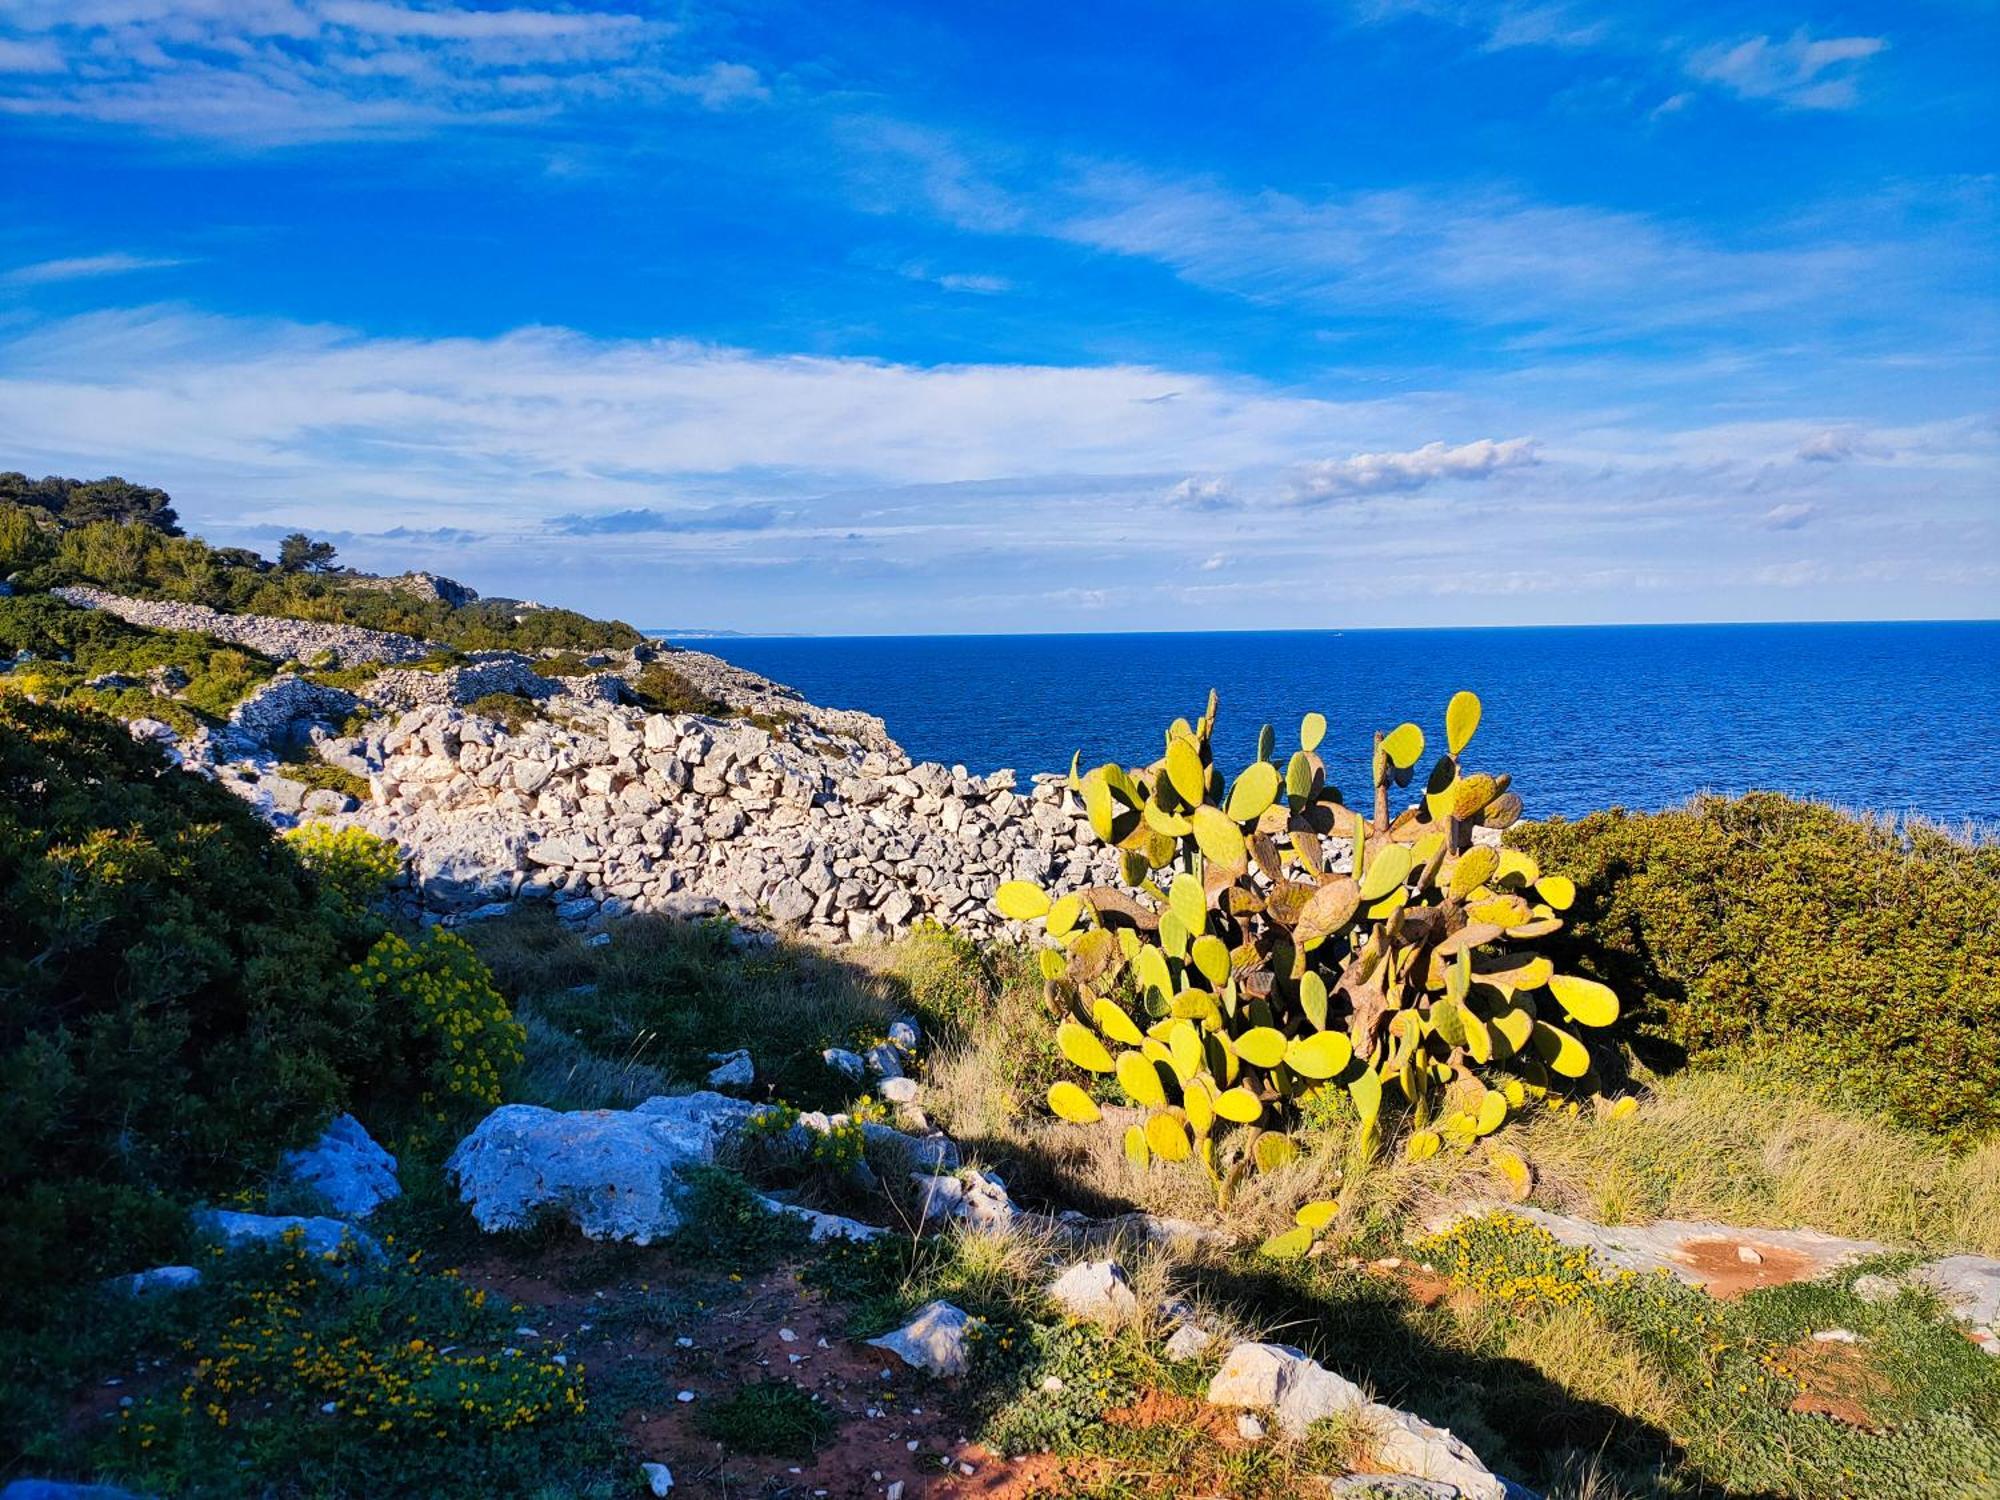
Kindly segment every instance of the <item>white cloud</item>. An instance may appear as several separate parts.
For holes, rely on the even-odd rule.
[[[26,117],[78,119],[250,146],[271,146],[370,135],[407,136],[451,125],[532,122],[569,110],[612,104],[645,106],[685,98],[711,110],[765,98],[768,91],[755,69],[739,61],[713,58],[680,27],[642,14],[447,3],[419,6],[361,0],[16,0],[0,11],[0,112]]]
[[[1711,46],[1690,54],[1686,65],[1690,76],[1722,86],[1746,99],[1775,101],[1799,109],[1848,109],[1858,102],[1857,74],[1860,64],[1884,50],[1888,44],[1885,38],[1862,36],[1814,39],[1803,27],[1784,41],[1761,35],[1732,45]]]
[[[0,275],[0,281],[16,284],[41,284],[116,275],[177,266],[185,263],[182,259],[139,256],[121,252],[53,259],[17,267]]]
[[[1234,487],[1226,477],[1215,475],[1201,476],[1189,476],[1179,481],[1166,492],[1166,499],[1172,504],[1206,510],[1224,509],[1235,503]],[[1153,398],[1153,404],[1160,404],[1157,398]]]
[[[1200,565],[1200,569],[1205,572],[1211,572],[1219,570],[1226,566],[1230,560],[1225,554],[1215,553],[1206,558]]]
[[[1535,441],[1526,437],[1502,441],[1482,440],[1451,447],[1438,440],[1411,451],[1359,453],[1345,459],[1327,459],[1300,466],[1292,477],[1293,496],[1303,502],[1318,502],[1343,497],[1418,490],[1440,481],[1485,479],[1506,470],[1531,466],[1540,462]]]
[[[1772,507],[1762,518],[1762,524],[1766,529],[1787,531],[1801,529],[1813,520],[1818,513],[1818,507],[1808,502],[1787,502]]]
[[[937,272],[923,261],[910,261],[898,267],[898,274],[908,279],[927,283],[945,290],[985,295],[997,295],[1013,290],[1013,282],[1007,278],[990,274],[958,272]]]

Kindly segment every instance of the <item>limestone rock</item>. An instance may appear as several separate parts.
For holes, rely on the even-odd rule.
[[[353,1114],[341,1114],[327,1128],[317,1143],[308,1149],[287,1153],[283,1162],[288,1179],[317,1193],[337,1216],[347,1219],[365,1218],[383,1203],[401,1195],[396,1159],[376,1143]]]
[[[112,1278],[106,1283],[107,1288],[135,1297],[143,1297],[189,1289],[198,1286],[202,1280],[201,1272],[196,1267],[181,1265],[167,1265],[140,1272]]]
[[[505,1105],[490,1113],[454,1151],[446,1166],[479,1225],[488,1231],[524,1228],[541,1212],[560,1213],[589,1238],[626,1240],[644,1245],[679,1228],[680,1171],[713,1160],[717,1145],[763,1111],[759,1106],[711,1092],[651,1098],[630,1111],[603,1110],[562,1113],[531,1105]]]
[[[1389,1474],[1354,1474],[1326,1481],[1326,1494],[1339,1500],[1459,1500],[1460,1492],[1455,1485],[1439,1481]]]
[[[133,1492],[113,1486],[44,1479],[24,1478],[11,1481],[0,1491],[0,1500],[142,1500]]]
[[[1917,1267],[1908,1274],[1911,1280],[1932,1290],[1943,1300],[1956,1319],[1968,1325],[1972,1339],[1989,1354],[2000,1356],[2000,1260],[1976,1254],[1951,1255]]]
[[[917,1103],[921,1090],[916,1081],[906,1076],[883,1078],[876,1087],[876,1094],[887,1102],[906,1105]]]
[[[1115,1325],[1127,1321],[1136,1313],[1138,1304],[1126,1272],[1116,1261],[1103,1260],[1073,1264],[1048,1286],[1047,1295],[1073,1317],[1106,1325]]]
[[[1019,1215],[999,1177],[975,1168],[953,1175],[912,1173],[911,1181],[923,1192],[922,1217],[954,1219],[980,1230],[1001,1231],[1010,1227]]]
[[[752,1057],[748,1049],[738,1049],[724,1054],[711,1054],[710,1061],[716,1064],[707,1075],[707,1083],[711,1089],[746,1088],[754,1084],[755,1070]]]
[[[968,1334],[982,1323],[948,1302],[934,1301],[919,1310],[901,1329],[866,1342],[896,1355],[908,1366],[943,1378],[963,1375],[969,1367]]]
[[[327,1217],[273,1216],[226,1210],[206,1210],[193,1215],[197,1231],[229,1248],[280,1243],[290,1231],[299,1231],[303,1248],[314,1256],[340,1253],[344,1248],[369,1260],[381,1260],[383,1251],[371,1235],[343,1221]]]
[[[822,1059],[829,1068],[854,1081],[860,1081],[865,1075],[865,1062],[859,1054],[846,1049],[831,1047],[823,1050]]]

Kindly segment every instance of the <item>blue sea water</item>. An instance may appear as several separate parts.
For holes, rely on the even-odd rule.
[[[1330,778],[1358,799],[1366,782],[1372,732],[1414,718],[1438,746],[1445,702],[1460,687],[1480,693],[1486,716],[1466,760],[1470,768],[1511,771],[1530,815],[1577,815],[1606,806],[1659,809],[1703,791],[1775,790],[1878,811],[1921,813],[1942,821],[2000,821],[2000,778],[1993,761],[2000,721],[2000,622],[1649,626],[1179,634],[769,638],[686,641],[797,688],[814,702],[875,712],[913,756],[973,769],[1062,770],[1079,748],[1087,765],[1111,759],[1138,764],[1158,756],[1163,728],[1177,715],[1198,716],[1210,686],[1219,692],[1218,755],[1232,769],[1252,757],[1259,725],[1269,719],[1287,747],[1305,710],[1325,713]]]

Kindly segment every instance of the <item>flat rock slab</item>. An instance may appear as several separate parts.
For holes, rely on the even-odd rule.
[[[1958,1321],[1969,1326],[1969,1336],[1989,1354],[2000,1355],[2000,1260],[1980,1255],[1964,1254],[1944,1257],[1914,1268],[1907,1277],[1937,1294]]]
[[[1690,1286],[1702,1287],[1719,1297],[1731,1297],[1760,1288],[1825,1277],[1857,1261],[1888,1252],[1891,1247],[1875,1242],[1834,1236],[1807,1229],[1744,1228],[1706,1221],[1659,1220],[1649,1224],[1609,1226],[1524,1205],[1482,1205],[1455,1220],[1497,1211],[1512,1214],[1542,1228],[1561,1243],[1588,1250],[1608,1268],[1644,1274],[1666,1271]]]
[[[254,1245],[278,1245],[295,1232],[306,1252],[318,1256],[334,1256],[346,1251],[364,1260],[379,1261],[384,1253],[371,1235],[341,1220],[323,1217],[265,1215],[227,1210],[205,1210],[192,1216],[195,1230],[231,1249]]]

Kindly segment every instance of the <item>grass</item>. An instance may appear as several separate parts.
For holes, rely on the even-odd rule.
[[[735,1452],[804,1459],[828,1443],[836,1427],[836,1417],[819,1397],[786,1380],[767,1378],[741,1386],[725,1398],[705,1404],[697,1422],[702,1432]]]

